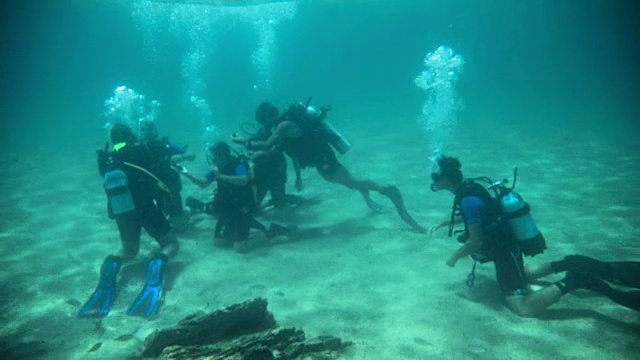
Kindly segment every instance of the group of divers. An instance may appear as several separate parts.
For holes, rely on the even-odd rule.
[[[580,255],[569,255],[560,260],[532,266],[524,263],[524,256],[540,255],[546,248],[545,241],[531,218],[529,206],[513,189],[514,185],[508,188],[505,181],[494,182],[485,177],[464,178],[458,158],[441,154],[432,159],[431,191],[450,191],[454,197],[451,214],[445,221],[429,228],[421,227],[405,208],[401,193],[396,186],[379,184],[372,180],[355,178],[337,158],[336,153],[344,154],[350,146],[325,120],[331,107],[313,108],[308,103],[293,103],[283,112],[269,102],[262,102],[254,111],[258,130],[246,138],[237,134],[231,135],[231,141],[247,150],[238,154],[227,142],[221,141],[207,147],[207,158],[212,168],[201,178],[191,173],[181,164],[195,158],[194,154],[160,136],[154,121],[141,121],[138,135],[125,123],[115,123],[110,130],[111,146],[97,152],[98,166],[108,201],[108,215],[117,225],[121,241],[121,250],[103,259],[97,288],[78,312],[78,317],[105,317],[109,312],[117,296],[117,276],[122,265],[136,257],[140,248],[141,229],[145,230],[160,245],[146,265],[146,280],[143,289],[127,310],[127,315],[149,317],[158,314],[163,298],[163,280],[166,263],[180,251],[176,231],[188,223],[190,214],[200,212],[215,217],[214,244],[224,247],[233,247],[240,252],[250,251],[250,229],[261,231],[268,240],[277,237],[297,237],[299,229],[274,223],[267,227],[257,219],[267,204],[265,194],[270,193],[269,207],[282,208],[298,198],[285,192],[288,157],[295,168],[295,189],[302,189],[301,169],[315,168],[324,180],[358,191],[372,211],[379,211],[382,207],[371,199],[370,192],[377,192],[390,200],[403,221],[418,233],[430,235],[445,227],[461,244],[445,262],[451,268],[461,259],[470,257],[475,261],[466,285],[473,286],[476,263],[494,262],[497,281],[507,307],[517,315],[535,318],[565,294],[578,289],[586,289],[605,296],[615,303],[636,311],[640,310],[640,261],[602,261]],[[181,176],[204,188],[216,182],[214,193],[207,202],[188,197],[183,204]],[[537,278],[563,272],[564,276],[560,281],[541,283]]]

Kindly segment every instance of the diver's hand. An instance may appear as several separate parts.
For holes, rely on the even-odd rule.
[[[447,266],[451,267],[452,268],[454,267],[458,259],[455,256],[450,258],[446,261]]]
[[[444,221],[440,223],[432,226],[428,229],[428,232],[429,236],[433,236],[438,230],[444,227],[449,225],[449,221]]]
[[[171,157],[170,160],[171,165],[175,167],[180,166],[179,164],[185,160],[185,159],[182,155],[178,154]]]
[[[301,179],[296,179],[295,185],[295,189],[298,191],[302,191],[304,187],[304,185]]]
[[[220,177],[222,174],[216,165],[215,167],[214,165],[213,170],[213,174],[215,179],[220,179]]]
[[[247,140],[243,138],[243,137],[236,133],[233,133],[231,137],[231,141],[237,144],[244,145],[246,145],[247,141]]]
[[[179,173],[184,175],[188,174],[188,169],[185,167],[179,164],[176,164],[172,166],[173,169]]]
[[[437,224],[439,225],[434,225],[430,227],[429,227],[428,231],[428,235],[430,236],[434,236],[437,230],[439,230],[441,228],[441,224]]]

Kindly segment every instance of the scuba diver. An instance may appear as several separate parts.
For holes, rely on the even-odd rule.
[[[282,149],[276,146],[263,150],[258,149],[250,145],[252,142],[263,141],[267,139],[271,136],[271,130],[262,120],[265,118],[260,111],[256,111],[256,121],[260,126],[256,132],[250,136],[245,144],[246,149],[251,152],[251,159],[254,165],[256,193],[257,202],[259,209],[268,192],[271,198],[269,203],[275,208],[282,208],[293,198],[286,195],[287,169],[287,163]],[[277,109],[273,108],[266,111],[276,111],[275,115],[277,118]],[[272,114],[266,117],[274,115]]]
[[[627,292],[611,287],[606,281],[619,285],[638,288],[637,272],[640,268],[640,263],[626,262],[606,263],[581,256],[569,256],[558,262],[550,262],[537,267],[525,266],[523,255],[534,256],[543,252],[546,247],[544,239],[530,217],[528,205],[513,190],[502,186],[505,181],[494,183],[490,182],[489,189],[495,189],[496,197],[492,197],[488,190],[473,179],[465,179],[462,174],[460,161],[456,158],[439,154],[434,160],[434,168],[431,174],[432,183],[431,187],[432,191],[449,191],[455,195],[451,218],[431,228],[431,233],[445,226],[449,227],[449,236],[453,236],[455,223],[464,223],[464,230],[458,239],[463,245],[456,250],[446,262],[448,266],[454,267],[458,260],[471,256],[477,263],[493,262],[498,283],[502,291],[506,305],[515,314],[525,317],[534,317],[556,302],[565,294],[577,289],[586,289],[605,295],[618,304],[637,310],[640,308],[640,292]],[[531,281],[558,272],[567,272],[563,279],[538,291],[531,291],[528,286]],[[467,280],[467,285],[472,286],[475,279],[475,262]]]
[[[233,245],[237,252],[246,252],[251,250],[249,240],[250,229],[255,228],[265,234],[269,239],[282,235],[291,236],[295,235],[295,230],[272,222],[268,229],[254,217],[257,210],[257,205],[252,167],[248,159],[231,155],[231,147],[226,143],[221,141],[208,148],[209,154],[213,167],[203,178],[196,177],[184,169],[181,173],[201,188],[205,188],[215,181],[217,185],[213,201],[208,204],[204,204],[192,198],[187,199],[188,205],[197,211],[202,210],[217,217],[214,236],[214,241],[217,246]]]
[[[152,158],[152,165],[149,170],[161,179],[165,185],[170,189],[170,193],[162,192],[159,198],[161,207],[163,211],[168,218],[173,228],[177,230],[182,228],[189,222],[189,213],[185,211],[181,195],[182,185],[179,173],[176,169],[183,162],[195,159],[195,155],[187,150],[186,146],[180,146],[172,142],[166,137],[160,137],[157,128],[155,121],[151,121],[147,120],[140,123],[140,134],[141,142],[148,150]]]
[[[103,181],[108,200],[107,206],[109,217],[115,220],[120,234],[121,248],[117,255],[108,255],[101,266],[99,282],[94,292],[78,313],[79,317],[95,316],[103,317],[108,314],[116,297],[116,283],[118,273],[123,263],[136,257],[140,248],[140,237],[142,228],[160,244],[160,250],[149,260],[146,270],[146,282],[142,291],[129,308],[127,314],[131,316],[143,311],[143,317],[150,317],[157,314],[163,297],[163,274],[168,260],[179,252],[179,241],[155,200],[159,188],[169,191],[159,178],[148,170],[153,166],[152,159],[144,146],[140,144],[130,128],[123,124],[114,124],[110,130],[110,136],[114,151],[108,152],[108,143],[105,150],[98,150],[98,169]]]
[[[232,137],[232,141],[250,149],[267,150],[275,146],[280,148],[292,159],[296,178],[295,184],[297,191],[302,189],[301,169],[311,167],[316,168],[323,179],[331,183],[337,183],[360,192],[367,205],[374,211],[379,211],[382,207],[371,199],[370,192],[375,191],[389,198],[393,203],[402,219],[414,229],[422,233],[427,231],[410,216],[405,207],[402,196],[398,188],[392,185],[382,186],[371,180],[365,179],[355,179],[349,171],[340,163],[335,154],[334,149],[343,154],[349,150],[350,145],[324,120],[331,107],[325,106],[319,111],[309,106],[310,98],[306,104],[297,103],[290,106],[287,112],[280,116],[277,108],[269,102],[263,102],[256,108],[256,120],[272,132],[266,140],[256,140],[246,139],[236,134]]]

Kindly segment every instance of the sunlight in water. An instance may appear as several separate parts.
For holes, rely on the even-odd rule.
[[[200,119],[205,142],[211,142],[216,133],[217,126],[208,100],[205,95],[207,86],[203,76],[208,63],[214,55],[218,33],[223,30],[228,30],[233,26],[245,24],[251,26],[257,37],[257,47],[253,52],[251,58],[258,79],[253,88],[257,99],[267,97],[270,93],[272,69],[276,54],[276,33],[275,29],[280,22],[292,19],[297,10],[297,3],[290,1],[161,1],[142,0],[134,2],[132,14],[145,38],[145,43],[147,58],[153,64],[159,62],[159,47],[164,44],[157,39],[167,36],[165,28],[176,39],[185,42],[187,46],[182,58],[183,94],[195,116]]]

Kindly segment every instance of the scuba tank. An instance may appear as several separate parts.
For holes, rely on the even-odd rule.
[[[109,171],[105,172],[103,179],[103,186],[108,197],[109,209],[111,215],[118,215],[135,210],[135,204],[129,187],[129,183],[125,172],[121,169],[115,166],[115,162],[112,156],[108,160]]]
[[[329,123],[325,120],[322,120],[323,129],[330,135],[330,140],[329,144],[337,151],[342,155],[346,154],[349,150],[351,146],[337,130]]]
[[[328,122],[325,119],[327,114],[331,109],[329,105],[324,106],[319,110],[309,105],[312,98],[310,97],[304,105],[305,113],[306,116],[313,119],[317,119],[321,128],[327,135],[329,144],[338,152],[342,155],[346,154],[349,150],[351,146],[347,140]]]
[[[533,218],[530,213],[530,207],[519,194],[513,191],[517,180],[517,167],[514,171],[514,179],[513,184],[509,189],[504,185],[508,182],[508,178],[495,182],[485,177],[477,179],[482,181],[486,181],[490,183],[488,189],[492,190],[496,196],[501,211],[501,215],[499,219],[507,224],[510,231],[517,243],[522,253],[528,256],[534,256],[543,252],[546,248],[545,240],[543,236],[540,232]]]
[[[500,205],[503,211],[503,217],[506,220],[513,235],[517,241],[520,248],[525,255],[534,256],[543,252],[546,247],[544,239],[537,227],[530,213],[530,206],[525,202],[521,196],[513,191],[509,191],[500,198]]]

